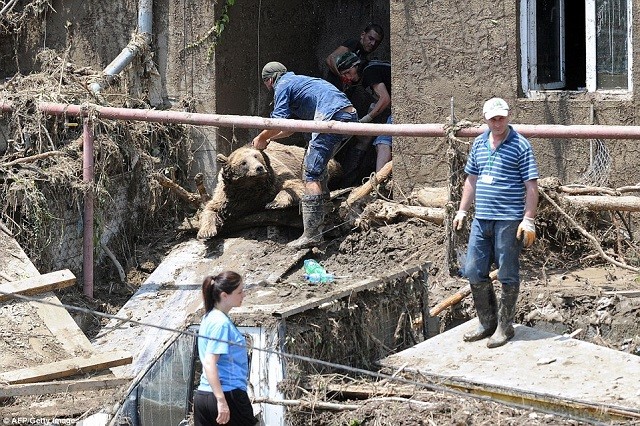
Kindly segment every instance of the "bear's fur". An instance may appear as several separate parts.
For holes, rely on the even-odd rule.
[[[217,160],[222,166],[218,174],[217,183],[212,198],[205,206],[200,216],[200,227],[197,235],[198,239],[207,239],[216,236],[225,222],[266,209],[280,209],[298,205],[304,193],[304,183],[301,177],[305,150],[301,147],[285,145],[272,141],[264,151],[257,150],[250,145],[243,146],[232,152],[228,157],[218,153]],[[335,160],[331,160],[328,167],[330,180],[338,179],[341,174],[341,168]]]

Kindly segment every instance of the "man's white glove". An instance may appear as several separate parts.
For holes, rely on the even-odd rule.
[[[454,230],[458,230],[462,229],[466,216],[467,212],[466,211],[458,210],[453,220],[452,225]]]
[[[530,247],[536,239],[535,222],[533,218],[524,217],[517,230],[517,238],[522,239],[523,245],[526,248]]]
[[[363,123],[370,123],[373,119],[374,118],[370,116],[372,115],[367,114],[358,120],[360,121],[358,122]]]

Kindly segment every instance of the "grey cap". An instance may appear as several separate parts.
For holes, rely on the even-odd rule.
[[[261,75],[263,80],[279,75],[277,74],[282,74],[287,72],[286,67],[282,63],[273,61],[268,63],[263,67]]]

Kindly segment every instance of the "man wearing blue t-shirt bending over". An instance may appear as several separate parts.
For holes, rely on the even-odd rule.
[[[272,118],[287,118],[294,117],[305,120],[354,122],[358,119],[356,110],[344,93],[325,80],[296,74],[287,70],[285,66],[278,62],[269,62],[262,69],[262,79],[266,87],[274,92]],[[301,237],[287,245],[293,249],[309,248],[323,241],[324,201],[329,198],[327,165],[346,135],[326,133],[312,133],[306,152],[303,165],[303,177],[305,189],[301,204],[304,231]],[[294,133],[272,129],[265,129],[253,139],[252,143],[255,148],[261,150],[265,149],[271,140],[286,137]]]
[[[475,216],[472,222],[464,271],[469,281],[479,322],[477,329],[464,335],[464,341],[472,342],[491,336],[487,344],[489,348],[502,346],[514,336],[513,322],[520,284],[519,271],[519,255],[522,247],[529,247],[535,240],[535,217],[538,200],[538,169],[532,148],[528,140],[513,129],[509,124],[509,106],[502,98],[492,98],[485,102],[482,113],[489,129],[474,140],[465,168],[467,174],[459,209],[453,221],[453,228],[457,230],[462,228],[468,210],[475,199]],[[489,274],[491,265],[494,261],[498,269],[498,279],[503,285],[499,304]]]

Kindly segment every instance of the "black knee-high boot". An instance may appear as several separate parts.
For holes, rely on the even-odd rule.
[[[492,282],[484,282],[470,285],[475,307],[478,316],[479,324],[478,328],[470,333],[464,333],[463,340],[469,342],[476,341],[492,335],[496,329],[497,323],[497,302]]]
[[[514,336],[513,320],[514,320],[516,309],[516,305],[519,292],[519,284],[511,285],[507,285],[503,284],[498,313],[498,324],[496,330],[487,343],[487,347],[492,348],[498,347],[503,345]]]

